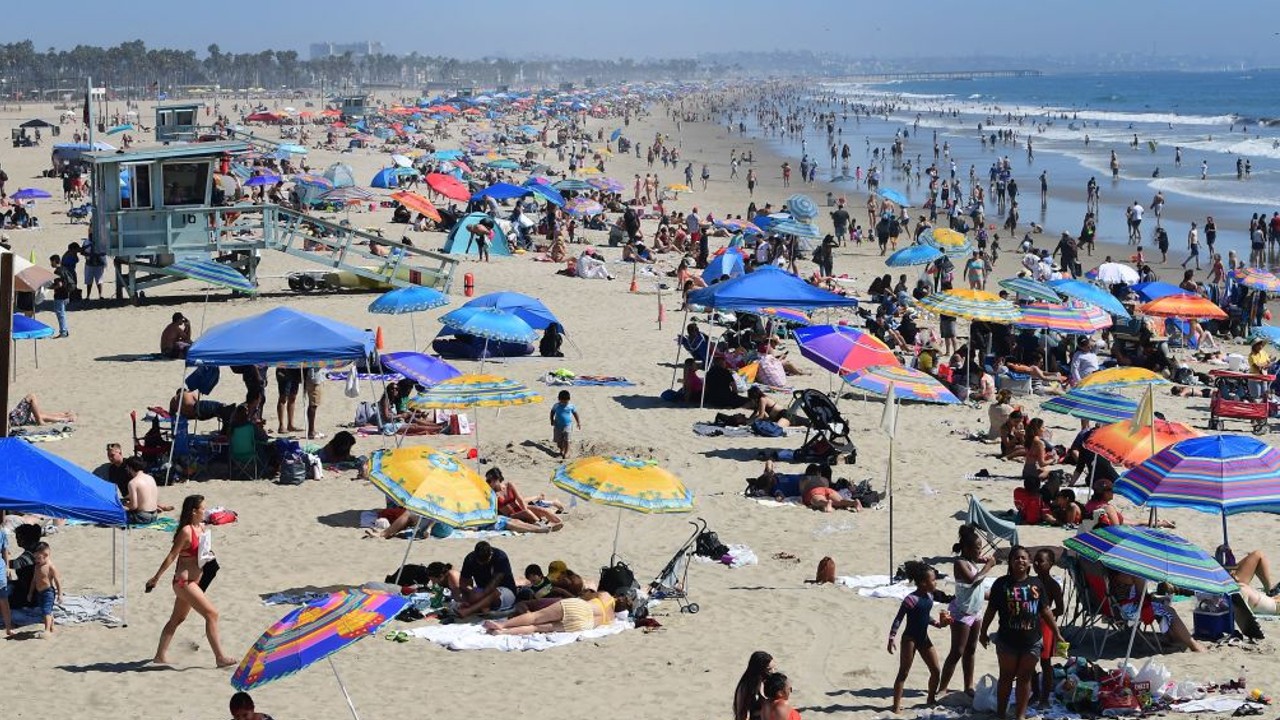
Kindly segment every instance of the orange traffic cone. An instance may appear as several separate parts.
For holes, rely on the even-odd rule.
[[[384,350],[384,335],[381,326],[377,326],[375,336],[375,346],[376,350],[380,351]]]
[[[665,321],[665,310],[664,305],[660,296],[659,295],[658,306],[658,329],[661,330]]]

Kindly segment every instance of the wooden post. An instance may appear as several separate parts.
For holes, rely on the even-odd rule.
[[[0,253],[0,337],[12,338],[14,302],[14,257],[12,252]],[[14,349],[14,342],[4,342],[5,350],[0,355],[0,409],[5,409],[0,420],[0,437],[7,437],[10,429],[8,420],[10,371]]]

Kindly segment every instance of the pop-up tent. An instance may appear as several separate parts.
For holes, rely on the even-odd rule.
[[[6,469],[0,476],[0,510],[16,513],[33,514],[114,526],[124,526],[125,513],[115,486],[66,460],[20,438],[0,438],[0,466]]]
[[[473,242],[468,252],[468,242],[470,238],[469,228],[477,222],[490,217],[483,213],[471,213],[460,219],[448,233],[444,247],[443,252],[450,254],[478,255],[478,250]],[[499,256],[509,256],[511,253],[506,234],[500,225],[495,224],[492,237],[489,244],[489,250],[492,255]]]
[[[287,308],[275,308],[259,315],[223,323],[210,329],[190,347],[187,357],[187,365],[217,365],[221,366],[329,363],[346,360],[357,361],[367,357],[373,352],[374,340],[368,331],[325,318]]]

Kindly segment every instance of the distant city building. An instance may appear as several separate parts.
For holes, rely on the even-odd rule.
[[[350,53],[354,57],[384,54],[382,42],[372,41],[365,42],[341,43],[324,42],[310,44],[310,60],[317,60],[334,56],[340,56]]]

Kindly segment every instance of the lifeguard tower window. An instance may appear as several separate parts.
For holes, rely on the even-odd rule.
[[[151,209],[153,206],[151,194],[150,165],[146,164],[124,165],[122,173],[121,207],[125,209]]]
[[[164,203],[165,207],[202,206],[206,204],[210,171],[210,165],[206,162],[180,162],[178,163],[164,163],[163,168]]]
[[[159,115],[160,124],[167,127],[176,126],[191,126],[196,124],[196,110],[192,109],[161,109],[158,111]]]

